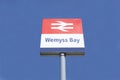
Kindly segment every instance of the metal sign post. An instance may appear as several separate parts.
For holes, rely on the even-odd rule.
[[[61,74],[61,80],[66,80],[66,62],[65,55],[66,57],[65,53],[60,53],[60,67],[61,71],[60,76]]]

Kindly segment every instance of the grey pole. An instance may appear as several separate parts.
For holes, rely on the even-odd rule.
[[[66,62],[65,57],[65,53],[60,53],[60,64],[61,74],[60,72],[61,76],[61,80],[66,80]]]

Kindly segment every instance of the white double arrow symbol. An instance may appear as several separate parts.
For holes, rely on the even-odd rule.
[[[68,32],[67,28],[68,29],[72,29],[74,28],[70,26],[73,26],[73,23],[66,23],[62,21],[55,21],[58,23],[51,23],[52,27],[51,25],[51,29],[55,29],[60,30],[64,32]],[[58,27],[55,27],[56,26]],[[66,26],[66,27],[65,28],[65,26]]]

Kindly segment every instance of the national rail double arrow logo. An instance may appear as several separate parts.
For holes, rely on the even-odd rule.
[[[73,23],[68,23],[61,21],[56,21],[56,23],[51,23],[51,29],[55,29],[58,30],[65,32],[69,32],[69,29],[73,29],[74,27],[73,28]]]

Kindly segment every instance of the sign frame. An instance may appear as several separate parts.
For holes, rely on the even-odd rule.
[[[85,47],[84,38],[82,26],[82,19],[80,18],[44,18],[42,22],[42,30],[40,40],[40,55],[60,55],[60,53],[65,53],[65,55],[85,55]],[[76,43],[74,42],[72,42],[72,38],[71,37],[70,35],[72,35],[74,40],[75,41],[76,41]],[[63,42],[60,43],[60,39],[58,39],[59,36],[61,39]],[[60,27],[61,24],[63,28],[64,27],[64,29],[62,28],[57,28]],[[78,42],[80,43],[77,43],[77,39],[81,40]],[[69,37],[67,38],[64,36],[62,35],[65,35]],[[57,36],[57,39],[52,39],[56,37]],[[71,30],[75,28],[77,30]],[[51,29],[51,30],[47,28],[50,27]],[[61,38],[61,34],[63,37]],[[71,43],[70,41],[70,37],[71,39]],[[72,23],[71,21],[73,21],[73,24]],[[65,25],[68,24],[68,26]],[[78,37],[80,36],[81,34],[81,37]],[[71,25],[73,25],[74,23],[74,26]],[[51,26],[50,24],[51,22]],[[53,33],[52,31],[53,29]],[[77,34],[78,36],[76,36]],[[65,23],[62,23],[63,22]],[[68,32],[69,31],[71,32]],[[49,42],[46,42],[47,41]]]

